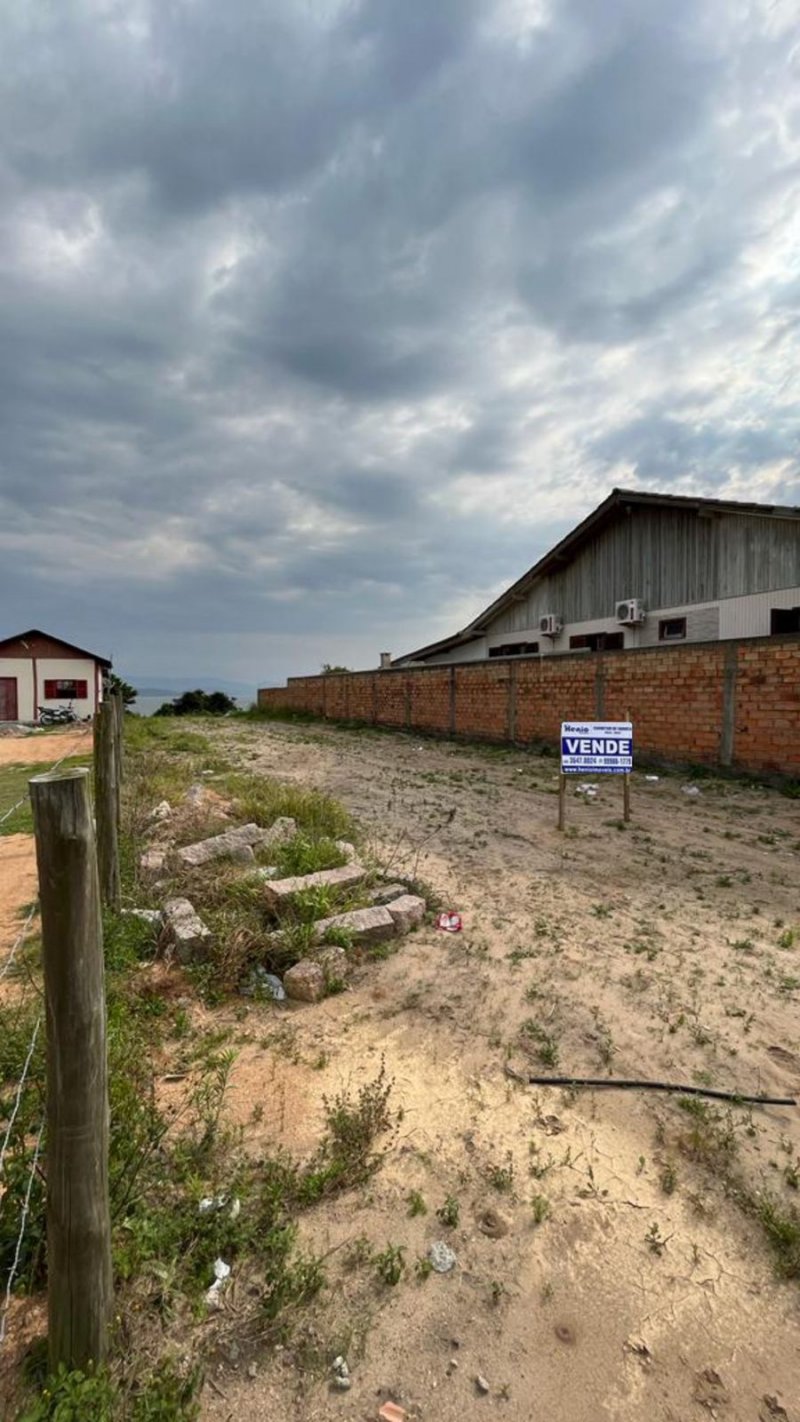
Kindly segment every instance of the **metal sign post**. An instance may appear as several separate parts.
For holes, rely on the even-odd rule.
[[[565,826],[566,776],[576,774],[619,774],[623,776],[623,816],[626,823],[630,820],[630,774],[633,764],[633,728],[630,719],[623,722],[563,722],[561,729],[561,764],[560,769],[558,829],[563,830]]]

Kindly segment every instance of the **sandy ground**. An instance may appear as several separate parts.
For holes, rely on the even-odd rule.
[[[229,1339],[214,1361],[203,1397],[203,1422],[371,1422],[384,1399],[397,1400],[412,1417],[450,1422],[496,1415],[511,1422],[680,1422],[714,1416],[737,1422],[800,1422],[800,1289],[778,1280],[763,1234],[725,1189],[725,1159],[709,1138],[706,1163],[686,1153],[691,1121],[672,1099],[639,1092],[580,1092],[519,1085],[505,1070],[662,1078],[738,1090],[800,1096],[800,804],[769,791],[703,780],[699,798],[684,796],[680,777],[634,778],[634,825],[619,830],[620,785],[604,782],[594,805],[569,798],[569,834],[557,834],[554,762],[523,754],[322,727],[222,725],[213,732],[243,766],[336,794],[358,818],[371,848],[398,873],[415,871],[464,917],[464,933],[450,937],[429,926],[407,939],[395,955],[359,970],[347,992],[310,1008],[233,1003],[212,1015],[232,1027],[238,1049],[228,1107],[256,1155],[285,1147],[299,1158],[314,1149],[323,1124],[323,1096],[370,1081],[384,1058],[402,1116],[385,1163],[367,1190],[323,1204],[302,1217],[302,1244],[326,1256],[327,1289],[285,1348],[260,1349],[237,1323],[248,1280],[235,1278],[222,1319]],[[763,1182],[788,1207],[800,1162],[800,1111],[736,1108],[730,1112],[732,1172],[752,1189]],[[11,835],[0,849],[0,955],[35,892],[32,840]],[[458,1256],[452,1274],[418,1280],[414,1266],[435,1239],[445,1239]],[[405,1275],[394,1288],[380,1282],[366,1255],[390,1244],[404,1249]],[[348,1393],[331,1392],[328,1365],[345,1352],[354,1380]],[[459,1203],[459,1223],[451,1229],[435,1217],[448,1195]],[[544,1033],[558,1065],[542,1066],[532,1031]],[[410,1191],[423,1196],[428,1213],[409,1216]],[[30,738],[14,762],[52,744]]]
[[[87,754],[91,753],[92,735],[90,727],[83,725],[75,728],[53,730],[46,733],[17,736],[0,736],[0,765],[20,765],[52,763],[65,756]]]
[[[397,1141],[368,1191],[318,1207],[303,1218],[303,1238],[318,1251],[329,1251],[327,1301],[290,1347],[261,1355],[235,1333],[204,1395],[203,1418],[215,1422],[245,1414],[255,1422],[373,1419],[387,1397],[436,1422],[496,1415],[514,1422],[615,1419],[800,1419],[800,1290],[777,1279],[762,1231],[725,1192],[722,1155],[710,1141],[706,1165],[686,1153],[691,1121],[672,1099],[641,1092],[572,1092],[518,1085],[504,1069],[658,1078],[785,1095],[800,1094],[800,804],[769,791],[703,780],[699,798],[686,797],[678,777],[633,778],[634,826],[619,831],[620,783],[606,781],[593,805],[569,798],[569,835],[557,834],[554,762],[542,758],[387,735],[276,725],[218,732],[242,765],[335,793],[357,816],[374,845],[400,869],[413,865],[465,919],[458,937],[425,927],[390,958],[362,970],[348,992],[312,1008],[249,1007],[236,1015],[239,1051],[229,1105],[254,1150],[311,1150],[321,1127],[322,1095],[372,1078],[384,1056],[402,1115]],[[787,1205],[800,1141],[797,1109],[732,1110],[732,1168],[751,1188],[763,1181]],[[394,1288],[378,1282],[374,1268],[354,1263],[364,1238],[375,1251],[391,1243],[405,1248],[406,1276]],[[458,1254],[454,1273],[418,1281],[413,1264],[440,1237]],[[324,1368],[338,1351],[346,1352],[354,1381],[348,1393],[332,1393]],[[447,1229],[434,1214],[449,1194],[459,1202],[460,1224]],[[546,1033],[559,1065],[542,1066],[531,1030]],[[411,1219],[406,1196],[420,1191],[429,1212]]]
[[[10,949],[21,927],[20,911],[36,898],[37,886],[34,839],[32,835],[13,834],[0,837],[0,965],[6,950]],[[51,732],[46,735],[0,736],[0,765],[49,765],[64,757],[91,753],[91,730],[84,728]],[[1,805],[0,814],[11,806]]]

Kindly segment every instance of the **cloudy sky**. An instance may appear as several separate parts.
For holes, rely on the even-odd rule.
[[[616,485],[800,503],[800,13],[796,0],[223,0],[6,0],[0,24],[0,628],[4,635],[35,624],[113,654],[121,672],[275,680],[329,661],[365,666],[457,629]]]

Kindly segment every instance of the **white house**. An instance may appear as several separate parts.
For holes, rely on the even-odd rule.
[[[111,667],[111,661],[36,629],[0,640],[0,721],[34,722],[40,706],[56,707],[70,703],[79,719],[93,716],[102,697],[103,676]]]

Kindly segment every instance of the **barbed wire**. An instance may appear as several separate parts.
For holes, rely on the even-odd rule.
[[[0,825],[6,822],[27,801],[28,797],[27,792],[20,799],[0,816]],[[69,758],[70,752],[65,752],[49,769],[46,773],[54,773],[65,760]],[[87,727],[76,733],[84,735],[89,733],[91,727]]]
[[[41,1013],[36,1021],[20,1079],[17,1085],[16,1095],[0,1152],[0,1180],[2,1180],[5,1158],[12,1130],[20,1109],[24,1087],[32,1059],[42,1018]]]
[[[38,1165],[45,1122],[42,1117],[37,1137],[20,1218],[20,1226],[16,1243],[15,1252],[7,1282],[2,1310],[0,1314],[0,1347],[4,1344],[6,1336],[6,1325],[13,1287],[19,1267],[30,1208],[30,1203],[34,1180]]]
[[[0,982],[7,975],[10,970],[17,952],[27,934],[38,907],[38,902],[34,902],[31,906],[28,912],[24,923],[17,937],[12,944],[10,951],[2,967],[0,967]]]

